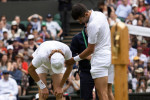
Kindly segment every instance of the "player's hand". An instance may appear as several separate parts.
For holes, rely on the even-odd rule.
[[[73,65],[75,63],[75,59],[74,61],[73,57],[70,59],[65,61],[65,64],[68,65]]]
[[[54,93],[56,97],[62,98],[63,96],[63,91],[64,93],[63,88],[59,87],[57,87]]]
[[[47,99],[49,95],[49,92],[47,88],[41,89],[41,93],[40,91],[42,98]]]

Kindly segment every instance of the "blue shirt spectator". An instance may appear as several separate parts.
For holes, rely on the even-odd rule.
[[[130,62],[133,62],[133,56],[134,58],[137,54],[137,50],[131,47],[130,46],[129,52],[129,56]]]
[[[116,15],[124,22],[125,20],[131,12],[131,6],[127,4],[127,1],[125,0],[123,2],[123,4],[121,4],[117,7],[116,11]]]
[[[18,85],[21,85],[22,75],[22,71],[18,69],[18,66],[16,62],[14,62],[12,63],[13,67],[12,65],[13,69],[10,73],[12,75],[13,79],[15,79]]]
[[[15,79],[18,85],[21,85],[22,73],[19,69],[17,69],[9,73],[12,75],[13,79]]]

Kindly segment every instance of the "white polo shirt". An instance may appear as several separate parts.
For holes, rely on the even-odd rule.
[[[110,66],[111,62],[111,37],[109,25],[106,17],[103,13],[96,11],[92,11],[92,12],[89,19],[87,26],[88,39],[88,43],[93,44],[95,44],[95,49],[93,55],[92,54],[91,65],[92,67],[103,66]]]
[[[71,59],[72,58],[72,54],[70,49],[66,44],[56,41],[45,41],[47,42],[43,42],[36,50],[32,55],[33,57],[32,63],[34,67],[38,68],[39,67],[43,64],[44,64],[47,69],[51,69],[50,67],[50,63],[49,56],[52,50],[57,50],[59,49],[63,51],[61,52],[63,52],[65,56],[65,60]]]
[[[18,94],[18,86],[15,80],[11,78],[10,77],[7,81],[3,79],[0,79],[0,95],[7,94],[11,94],[15,96]]]
[[[41,29],[41,22],[39,21],[35,22],[31,21],[31,25],[32,23],[33,27],[31,27],[35,29],[39,32]]]
[[[61,28],[57,22],[53,21],[49,22],[46,22],[47,29],[50,31],[51,31],[51,32],[56,38],[57,34],[57,31],[60,31],[61,29]]]

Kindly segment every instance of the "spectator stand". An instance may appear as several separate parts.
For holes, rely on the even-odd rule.
[[[19,15],[21,18],[21,23],[27,26],[28,23],[27,18],[28,16],[33,14],[35,13],[39,14],[45,19],[44,17],[49,13],[52,13],[50,14],[54,15],[54,20],[58,22],[61,26],[59,19],[60,19],[60,15],[58,14],[57,7],[58,1],[56,0],[11,0],[5,0],[9,2],[5,3],[0,3],[0,10],[1,14],[5,14],[7,17],[7,23],[11,24],[15,16],[19,14]],[[138,16],[142,16],[144,15],[133,14],[129,14],[131,15],[127,17],[127,20],[133,20],[128,22],[130,23],[126,23],[130,34],[130,36],[132,47],[133,48],[137,51],[137,47],[139,46],[142,47],[142,45],[146,45],[141,41],[146,40],[147,44],[146,48],[147,47],[148,49],[150,46],[150,29],[147,27],[149,27],[147,23],[148,21],[142,19],[144,18]],[[69,45],[72,39],[72,37],[82,30],[83,26],[84,25],[77,24],[71,17],[71,21],[70,26],[71,24],[71,29],[69,35],[64,37],[65,38],[61,41]],[[28,100],[32,99],[37,92],[38,92],[36,84],[33,83],[33,79],[30,83],[32,83],[28,89],[27,94],[26,96],[19,96],[20,100],[25,100],[22,98],[26,98],[26,100]],[[129,96],[129,100],[149,100],[150,93],[130,93]],[[95,9],[98,1],[105,1],[103,0],[72,0],[73,5],[74,4],[78,2],[82,3],[86,5],[87,5],[88,9]],[[114,10],[116,9],[115,6],[116,7],[121,3],[117,3],[118,1],[122,1],[120,0],[111,0],[113,2],[107,2],[110,1],[110,0],[106,0],[106,4],[105,2],[106,7],[111,6],[112,9],[114,7]],[[39,39],[37,32],[32,30],[29,30],[29,34],[26,34],[25,33],[26,37],[25,41],[28,37],[28,35],[32,34],[34,35],[34,37],[31,42],[35,42],[35,44],[38,37]],[[149,68],[148,65],[145,67],[144,68],[144,75],[146,75],[150,80],[150,66]],[[130,63],[129,71],[131,71],[132,77],[134,77],[136,68],[131,64]],[[12,43],[17,40],[10,39],[9,42],[10,44],[8,45],[12,45],[15,47],[16,43]],[[78,95],[74,94],[76,95],[73,94],[72,100],[80,100]],[[116,22],[115,19],[117,19],[117,15],[116,17],[115,14],[114,12],[111,14],[114,14],[113,17],[111,17],[112,20],[113,18],[114,23]],[[17,47],[19,43],[19,46],[23,46],[24,45],[19,42],[17,45]],[[55,100],[54,96],[50,95],[49,99],[53,98]],[[129,3],[132,7],[132,11],[133,9],[132,2]],[[104,9],[105,12],[103,13],[108,13],[106,9]],[[50,84],[50,78],[49,76],[47,80],[49,81]],[[147,58],[150,59],[149,55],[148,54]],[[137,22],[137,23],[134,23],[134,26],[132,22]],[[133,16],[136,17],[138,18],[133,18]],[[138,22],[138,20],[142,20],[143,21],[140,21]],[[129,0],[127,1],[131,1],[133,0]],[[147,25],[145,25],[145,21],[146,23]],[[108,15],[107,17],[110,18]],[[31,41],[32,40],[29,40],[27,41]],[[15,48],[14,48],[15,50],[17,49]],[[9,60],[11,60],[10,57]],[[138,9],[138,4],[137,7]],[[132,43],[135,42],[134,44]],[[13,57],[15,56],[14,54]],[[28,8],[27,6],[28,4]]]

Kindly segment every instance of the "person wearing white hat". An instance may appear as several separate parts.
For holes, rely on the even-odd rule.
[[[41,28],[41,23],[43,19],[43,17],[37,14],[34,14],[28,17],[28,21],[33,25],[33,29],[38,31],[39,32]]]
[[[139,6],[136,4],[132,4],[132,8],[137,7]]]
[[[34,35],[30,34],[32,35],[28,35],[28,40],[33,39],[34,39]]]
[[[8,51],[9,49],[13,50],[13,46],[12,45],[8,45],[7,48]]]
[[[35,41],[35,39],[34,35],[31,34],[27,36],[29,37],[27,38],[28,40],[30,50],[31,48],[34,52],[38,47],[38,45]]]
[[[67,68],[65,72],[65,69],[64,64],[65,60],[69,60],[72,56],[71,50],[70,49],[66,44],[56,41],[46,41],[41,44],[32,55],[33,57],[33,59],[29,67],[28,71],[31,76],[35,81],[39,87],[40,89],[40,100],[44,100],[48,97],[49,93],[46,84],[46,77],[49,70],[49,73],[52,77],[54,90],[59,87],[61,83],[60,84],[61,80],[64,82],[65,82],[71,71],[73,66],[66,66]],[[61,100],[64,98],[62,97],[56,96],[56,100]],[[64,78],[63,76],[64,73]]]
[[[2,33],[7,32],[8,32],[8,29],[4,28],[2,31],[4,32]]]
[[[22,30],[18,27],[18,25],[16,21],[12,21],[11,26],[11,30],[8,31],[8,34],[9,38],[14,39],[20,39],[21,34],[24,34]]]
[[[12,21],[11,25],[17,25],[17,22],[16,21]]]
[[[51,14],[48,14],[46,17],[46,23],[47,31],[48,29],[51,33],[53,40],[55,40],[60,39],[61,35],[62,35],[63,31],[59,24],[57,22],[53,21],[53,18]],[[58,34],[57,32],[58,30]]]

